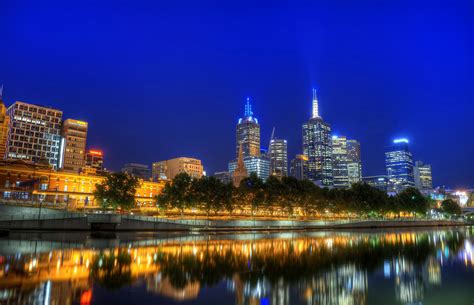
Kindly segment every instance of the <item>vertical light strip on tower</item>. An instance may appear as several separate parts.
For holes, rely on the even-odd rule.
[[[312,90],[313,94],[312,112],[312,118],[317,118],[319,117],[318,102],[317,97],[317,93],[316,89],[313,88]]]

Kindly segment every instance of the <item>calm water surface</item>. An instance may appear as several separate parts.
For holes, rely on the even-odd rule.
[[[341,304],[474,304],[474,261],[472,246],[474,235],[470,227],[457,229],[360,231],[343,232],[339,231],[297,233],[185,235],[141,233],[93,235],[82,233],[43,233],[31,232],[13,233],[7,238],[0,239],[0,304],[38,304],[45,305],[92,304],[96,305],[109,304],[234,304],[238,305]]]

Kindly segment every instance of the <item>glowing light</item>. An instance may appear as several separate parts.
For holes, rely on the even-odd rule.
[[[92,155],[98,156],[102,156],[103,152],[102,154],[102,151],[96,150],[89,150],[89,154]]]
[[[399,143],[407,143],[407,144],[409,143],[408,139],[404,138],[398,138],[400,139],[396,139],[392,142],[396,144]]]

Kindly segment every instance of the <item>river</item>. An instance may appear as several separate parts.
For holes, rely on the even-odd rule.
[[[217,234],[128,233],[40,232],[12,232],[9,237],[0,238],[0,304],[82,305],[129,304],[234,304],[238,305],[341,304],[474,304],[474,260],[473,253],[474,231],[469,227],[454,228],[330,231],[304,232]]]

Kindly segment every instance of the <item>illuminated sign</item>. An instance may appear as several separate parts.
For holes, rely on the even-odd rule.
[[[87,127],[88,123],[87,122],[76,120],[70,119],[67,121],[71,124],[84,127]]]
[[[94,150],[89,150],[88,154],[89,153],[91,155],[98,156],[102,156],[103,152],[102,154],[102,151]]]

